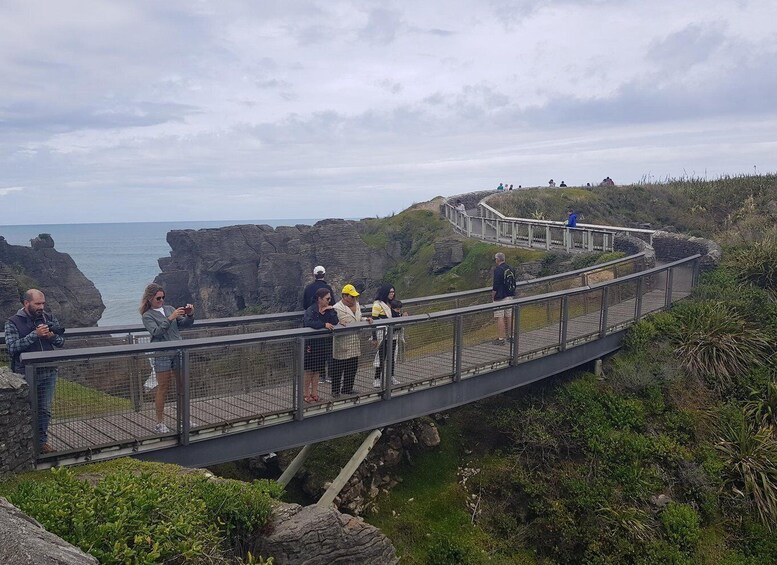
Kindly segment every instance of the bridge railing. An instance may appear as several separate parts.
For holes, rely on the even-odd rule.
[[[354,404],[376,402],[457,381],[574,347],[620,330],[649,312],[660,310],[687,296],[696,282],[699,255],[666,265],[577,288],[492,303],[474,305],[333,330],[289,329],[146,344],[132,344],[24,354],[28,382],[32,383],[49,369],[57,369],[59,375],[48,439],[57,452],[44,458],[76,462],[91,458],[105,458],[204,440],[221,435],[312,417],[333,410],[346,410]],[[334,396],[329,384],[318,385],[318,400],[307,399],[306,369],[323,364],[314,357],[321,339],[334,345],[335,356],[356,358],[354,391],[343,389],[340,397]],[[144,390],[143,385],[152,375],[152,359],[158,368],[175,364],[180,377],[170,379],[170,391],[163,405],[164,421],[170,432],[156,432],[156,390]],[[496,342],[495,314],[506,310],[510,317],[508,341]],[[34,413],[38,418],[37,397],[31,394]]]
[[[443,207],[443,214],[456,229],[468,237],[509,245],[549,250],[580,251],[613,251],[615,228],[603,226],[591,226],[579,224],[574,228],[569,228],[562,222],[507,217],[484,203],[478,205],[479,215],[471,216],[446,203]]]
[[[517,283],[519,296],[526,296],[588,284],[589,280],[603,280],[646,269],[647,265],[644,252],[630,256],[576,270]],[[302,326],[303,311],[277,313],[235,317],[195,320],[193,327],[182,331],[184,338],[206,337],[298,328]],[[140,323],[131,325],[103,326],[66,329],[65,348],[72,349],[149,342],[148,333]],[[490,287],[403,300],[406,310],[413,313],[427,313],[470,305],[486,303],[491,300]],[[8,363],[4,334],[0,332],[0,363]],[[364,313],[369,314],[371,304],[364,304]]]

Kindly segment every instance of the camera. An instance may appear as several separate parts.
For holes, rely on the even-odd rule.
[[[64,335],[65,331],[65,328],[57,324],[49,322],[42,318],[38,318],[40,319],[35,320],[36,325],[46,325],[49,331],[54,334],[60,336]]]
[[[193,311],[192,307],[187,306],[183,306],[184,312],[186,316],[191,315]]]

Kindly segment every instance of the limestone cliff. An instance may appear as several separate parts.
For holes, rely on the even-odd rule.
[[[31,241],[31,247],[11,245],[0,235],[0,317],[4,320],[15,313],[20,307],[20,294],[31,287],[40,289],[46,296],[47,306],[66,327],[95,326],[105,308],[100,293],[90,280],[86,278],[69,255],[55,250],[53,239],[46,233]]]
[[[167,240],[171,248],[170,257],[159,259],[161,272],[155,280],[165,287],[169,303],[175,305],[187,302],[198,304],[198,317],[209,318],[230,316],[249,306],[259,306],[262,311],[272,312],[300,310],[303,287],[312,280],[312,267],[323,264],[327,272],[325,279],[337,292],[346,282],[366,290],[364,302],[370,302],[381,278],[401,252],[397,245],[378,249],[369,247],[362,238],[365,228],[363,222],[331,219],[321,221],[312,226],[302,225],[273,228],[266,225],[239,225],[214,229],[190,230],[175,230],[168,233]]]

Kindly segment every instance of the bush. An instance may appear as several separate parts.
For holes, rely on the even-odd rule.
[[[451,538],[446,536],[439,536],[431,545],[427,551],[427,557],[426,561],[428,565],[466,565],[473,562],[472,558],[468,549],[459,544],[457,540]]]
[[[700,533],[699,518],[698,513],[690,505],[673,502],[670,502],[661,513],[660,520],[665,533],[672,542],[687,550],[692,549],[695,545],[699,538]]]
[[[655,340],[658,335],[658,332],[654,324],[648,319],[641,320],[628,329],[624,340],[624,346],[627,351],[636,352],[641,352],[646,350]]]
[[[772,291],[777,291],[777,236],[773,233],[761,241],[757,241],[745,247],[741,247],[730,252],[730,260],[736,271],[738,279],[743,283],[750,284]]]
[[[10,501],[38,521],[48,530],[94,556],[102,563],[180,563],[186,561],[220,562],[235,543],[234,535],[249,533],[260,529],[268,520],[272,503],[267,491],[278,491],[262,483],[248,484],[225,480],[213,481],[199,473],[183,472],[176,467],[154,464],[133,463],[116,462],[100,481],[93,485],[77,477],[73,470],[66,468],[54,469],[43,477],[37,475],[31,479],[22,479],[11,485],[6,494]]]
[[[674,337],[676,344],[675,352],[681,363],[690,374],[704,379],[714,389],[720,393],[726,393],[732,388],[735,377],[748,371],[750,367],[758,364],[764,360],[769,344],[757,329],[743,321],[741,317],[725,303],[706,301],[688,303],[679,305],[675,312],[679,325],[679,332]]]
[[[759,425],[753,426],[744,413],[738,412],[732,420],[724,423],[716,447],[723,461],[724,473],[724,484],[729,490],[731,496],[735,499],[743,500],[754,509],[761,523],[771,530],[777,523],[777,441],[774,436],[773,428]]]

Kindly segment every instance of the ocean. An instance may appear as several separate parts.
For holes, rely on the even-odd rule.
[[[273,227],[300,224],[313,225],[318,219],[286,219],[282,220],[174,222],[103,223],[0,226],[0,233],[10,244],[29,246],[31,239],[42,233],[51,233],[57,251],[69,254],[83,274],[92,281],[100,292],[106,309],[97,325],[104,326],[139,323],[138,305],[144,288],[160,271],[157,260],[170,255],[170,248],[166,240],[167,232],[174,229],[194,229],[211,228],[242,224],[266,224]]]

